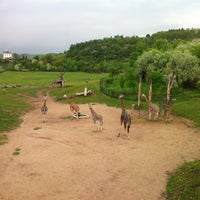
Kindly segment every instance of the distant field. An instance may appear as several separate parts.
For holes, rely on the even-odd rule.
[[[37,87],[41,88],[42,87],[46,87],[50,85],[54,80],[59,79],[59,72],[5,72],[0,74],[0,85],[5,84],[20,84],[23,86],[33,84]],[[67,81],[66,84],[74,84],[75,82],[79,84],[80,83],[84,83],[88,78],[92,80],[98,80],[101,78],[106,76],[106,74],[91,74],[80,72],[66,72],[64,76],[65,80]]]
[[[13,129],[17,127],[21,123],[20,116],[28,109],[33,108],[27,103],[25,98],[19,94],[24,94],[30,96],[36,96],[36,92],[40,89],[45,89],[46,91],[50,89],[49,87],[54,80],[59,79],[59,72],[5,72],[0,74],[0,132]],[[98,83],[100,78],[107,76],[107,74],[91,74],[78,72],[76,73],[71,73],[65,73],[64,77],[66,80],[66,88],[61,88],[57,87],[52,89],[52,95],[61,96],[65,93],[71,90],[71,94],[73,94],[77,91],[83,91],[86,84],[86,80],[90,79],[89,82],[92,86],[94,88],[98,87]],[[19,85],[22,87],[12,88],[5,88],[6,85]]]

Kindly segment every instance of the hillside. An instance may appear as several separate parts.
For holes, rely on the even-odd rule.
[[[171,48],[175,48],[181,41],[189,41],[200,37],[200,29],[179,29],[177,30],[162,31],[154,34],[150,35],[149,34],[144,37],[132,36],[133,37],[116,36],[108,38],[93,40],[80,43],[76,44],[72,44],[69,50],[65,52],[66,57],[77,61],[77,62],[81,61],[86,64],[93,65],[103,61],[111,61],[115,60],[123,62],[129,61],[131,56],[134,60],[146,50],[150,48],[154,48],[166,50]]]

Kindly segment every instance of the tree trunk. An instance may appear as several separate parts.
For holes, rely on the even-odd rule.
[[[152,80],[149,85],[149,94],[148,99],[150,103],[152,100]]]
[[[141,102],[141,91],[142,81],[142,77],[140,74],[139,78],[139,82],[138,91],[138,110],[139,114],[138,118],[140,118]]]
[[[170,101],[171,95],[171,91],[174,81],[175,76],[173,73],[169,75],[168,78],[167,90],[167,94],[166,99],[168,101]]]

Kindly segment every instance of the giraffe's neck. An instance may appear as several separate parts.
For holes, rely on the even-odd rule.
[[[46,100],[44,100],[44,102],[43,106],[46,106]]]
[[[70,105],[72,105],[72,101],[67,97],[66,99]]]
[[[121,101],[121,107],[124,111],[125,108],[123,99],[119,100]]]
[[[147,101],[148,106],[151,106],[152,102],[150,101],[149,100],[146,96],[145,94],[144,96],[146,103]]]
[[[92,107],[89,107],[92,115],[94,116],[98,114],[93,110],[93,108]]]
[[[145,94],[144,96],[145,100],[149,105],[149,100],[147,98]]]

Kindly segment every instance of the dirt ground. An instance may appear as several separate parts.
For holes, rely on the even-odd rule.
[[[43,103],[43,98],[40,94],[37,98],[28,99],[35,105],[35,109],[28,112],[23,116],[23,122],[19,128],[6,133],[9,135],[9,143],[0,147],[0,200],[161,200],[165,199],[165,191],[167,179],[171,172],[185,162],[194,160],[200,158],[200,132],[196,129],[186,120],[181,118],[175,117],[173,123],[165,123],[164,120],[152,121],[147,121],[147,112],[142,113],[141,119],[138,119],[138,114],[136,110],[133,114],[133,122],[131,128],[131,138],[129,139],[125,136],[117,137],[118,133],[124,131],[119,122],[121,111],[120,109],[100,104],[92,104],[93,109],[102,115],[104,119],[103,132],[92,132],[93,125],[91,117],[86,119],[71,119],[67,116],[71,115],[68,104],[62,104],[54,102],[50,97],[47,101],[48,110],[47,117],[47,122],[43,123],[40,109]],[[86,105],[79,105],[81,113],[90,114],[87,103]],[[19,155],[13,155],[17,147],[19,150]]]

